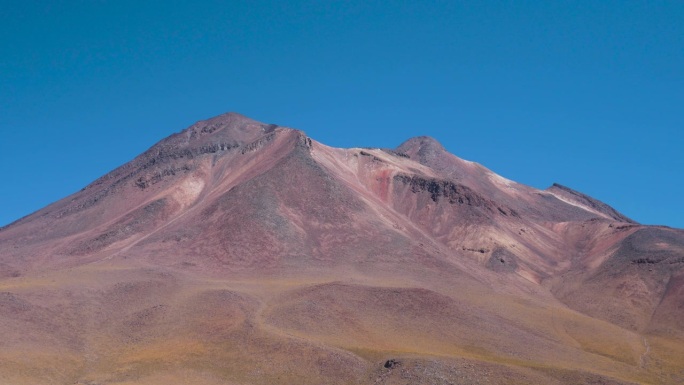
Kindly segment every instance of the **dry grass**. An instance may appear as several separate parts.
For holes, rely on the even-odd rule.
[[[260,281],[247,278],[205,281],[177,274],[165,274],[147,269],[91,267],[46,276],[3,281],[3,289],[29,304],[21,317],[36,316],[35,320],[3,314],[3,331],[29,323],[37,329],[50,325],[41,314],[53,305],[84,318],[48,332],[43,346],[28,340],[5,341],[2,353],[2,378],[4,382],[59,384],[92,381],[104,384],[163,384],[171,378],[184,378],[195,383],[267,384],[272,383],[372,383],[379,378],[387,384],[398,383],[395,374],[382,376],[381,363],[396,356],[404,361],[404,378],[427,376],[426,365],[444,377],[462,370],[452,360],[465,360],[476,367],[487,366],[490,373],[512,372],[511,383],[522,383],[538,376],[560,382],[583,375],[602,376],[643,383],[655,382],[682,369],[682,346],[665,338],[648,337],[652,349],[645,368],[639,367],[644,348],[641,335],[573,311],[557,303],[534,303],[515,296],[478,296],[471,292],[440,292],[419,288],[394,286],[383,280],[373,286],[368,278],[353,280],[360,283],[323,282],[318,277],[307,281],[300,276]],[[127,284],[120,282],[121,274],[128,276]],[[492,373],[489,382],[496,383]]]

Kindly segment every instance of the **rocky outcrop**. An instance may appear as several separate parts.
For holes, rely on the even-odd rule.
[[[410,185],[413,193],[424,192],[428,192],[432,200],[436,202],[441,198],[446,198],[450,204],[465,204],[471,206],[482,207],[486,207],[489,202],[469,188],[465,186],[457,184],[447,180],[442,180],[431,178],[426,178],[415,175],[398,174],[392,179],[396,182]]]
[[[145,175],[138,178],[135,182],[135,186],[143,190],[148,187],[155,184],[160,182],[167,177],[174,176],[178,173],[187,173],[193,169],[190,165],[185,164],[178,167],[166,168],[162,170],[158,170],[154,172],[149,175]]]
[[[484,197],[470,188],[464,185],[458,184],[452,181],[439,179],[422,177],[417,175],[398,174],[393,177],[394,182],[409,185],[412,192],[416,193],[427,192],[432,200],[436,202],[443,200],[451,204],[464,205],[482,208],[493,213],[506,216],[518,216],[517,212],[512,209],[499,206],[494,202]]]
[[[259,150],[274,139],[276,135],[274,132],[268,134],[251,143],[244,145],[241,149],[241,154],[245,154]]]

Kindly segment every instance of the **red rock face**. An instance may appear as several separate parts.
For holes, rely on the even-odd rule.
[[[79,192],[0,229],[0,334],[0,379],[7,383],[178,383],[220,384],[319,383],[555,383],[684,383],[684,230],[640,225],[603,203],[559,184],[542,191],[502,178],[480,165],[457,158],[430,137],[412,138],[396,149],[336,149],[314,141],[298,130],[260,123],[232,113],[198,123],[163,140],[132,161],[103,176]]]

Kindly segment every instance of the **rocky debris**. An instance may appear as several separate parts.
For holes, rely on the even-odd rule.
[[[504,208],[500,206],[497,206],[497,211],[498,209],[499,214],[506,216],[510,216],[518,218],[520,218],[520,215],[514,209],[510,208]]]
[[[370,153],[364,151],[360,151],[359,153],[361,156],[372,157],[373,162],[374,161],[377,161],[382,162],[382,159]]]
[[[486,263],[486,267],[492,270],[499,272],[513,272],[517,269],[518,265],[517,258],[512,252],[505,248],[496,248],[492,253]]]
[[[464,246],[463,245],[462,250],[465,251],[476,252],[484,254],[485,253],[489,252],[489,249],[483,248],[468,248]]]
[[[639,258],[630,262],[633,264],[657,264],[663,261],[663,259],[653,259],[646,257],[648,258]]]
[[[410,155],[406,154],[408,153],[398,151],[391,149],[381,149],[382,151],[391,155],[399,157],[404,158],[410,159]]]
[[[640,226],[636,224],[622,225],[616,225],[611,223],[610,225],[609,223],[609,228],[613,228],[618,231],[621,231],[630,229],[635,227],[639,227]]]
[[[402,364],[401,363],[401,362],[395,359],[390,359],[386,361],[383,366],[388,369],[392,369]]]
[[[637,265],[654,265],[662,263],[666,263],[672,265],[677,264],[684,263],[684,257],[672,258],[673,257],[667,258],[653,258],[648,257],[644,258],[640,258],[631,261],[632,264]]]

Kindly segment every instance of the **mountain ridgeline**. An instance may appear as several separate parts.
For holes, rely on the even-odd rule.
[[[178,382],[205,384],[394,384],[415,383],[676,384],[684,381],[684,230],[641,225],[594,198],[557,183],[543,191],[511,181],[474,162],[459,159],[430,137],[411,138],[395,149],[329,147],[292,128],[258,122],[233,112],[197,123],[157,143],[143,154],[91,183],[82,190],[0,229],[0,357],[0,382],[18,384],[160,384]]]

